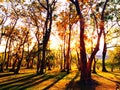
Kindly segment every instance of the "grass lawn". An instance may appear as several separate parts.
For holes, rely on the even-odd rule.
[[[47,71],[46,74],[42,75],[36,75],[35,70],[36,69],[22,69],[19,74],[14,75],[12,72],[6,73],[0,73],[0,90],[120,90],[120,73],[119,71],[115,72],[102,72],[98,71],[97,74],[92,74],[92,76],[93,82],[88,85],[84,85],[84,86],[79,83],[80,76],[78,71],[76,70],[71,71],[70,75],[64,72],[58,72],[60,71],[55,69],[51,71]]]

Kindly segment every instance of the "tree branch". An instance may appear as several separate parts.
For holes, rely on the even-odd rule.
[[[40,1],[41,0],[38,0],[39,4],[45,9],[47,10],[47,7],[44,6]]]
[[[74,5],[76,1],[77,0],[73,1],[75,0],[70,0]]]
[[[104,20],[104,14],[106,7],[108,0],[106,0],[106,1],[103,8],[101,18],[101,20]]]

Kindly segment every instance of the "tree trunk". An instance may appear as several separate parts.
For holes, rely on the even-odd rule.
[[[51,66],[50,59],[48,59],[48,70],[51,70]]]
[[[61,52],[60,53],[59,60],[61,60],[60,65],[60,69],[62,72],[63,66],[63,57],[62,46],[61,47],[61,51],[60,49]]]
[[[81,73],[80,80],[81,82],[86,84],[87,83],[90,81],[91,81],[91,70],[92,62],[96,54],[99,49],[99,45],[101,36],[103,31],[104,31],[104,13],[108,0],[106,0],[101,14],[100,30],[100,32],[98,32],[98,38],[96,46],[91,55],[87,63],[86,51],[85,47],[84,34],[85,22],[82,14],[80,9],[79,2],[78,0],[69,0],[75,5],[78,16],[79,14],[80,28],[80,52],[81,66]]]
[[[45,59],[46,49],[46,45],[43,45],[42,58],[40,70],[40,74],[44,74],[45,72],[45,71],[46,67],[45,69],[46,65],[45,66],[46,62]]]
[[[17,61],[17,54],[16,57],[13,61],[12,68],[10,71],[15,71],[15,69]]]
[[[69,35],[68,48],[66,58],[66,65],[67,73],[71,72],[70,71],[70,43],[71,33],[71,29]]]
[[[22,50],[23,48],[22,53],[22,57],[20,57],[20,61],[18,58],[18,63],[17,68],[14,72],[14,74],[18,74],[20,69],[23,58],[24,54],[24,45],[23,43],[23,47]]]
[[[42,5],[44,9],[45,9],[47,13],[45,14],[47,14],[46,17],[46,18],[43,31],[43,46],[42,50],[43,48],[42,53],[42,58],[40,70],[40,74],[44,74],[45,73],[46,63],[45,57],[47,46],[49,39],[51,31],[52,25],[52,18],[53,10],[55,9],[53,9],[55,5],[56,1],[53,0],[52,4],[50,4],[49,0],[46,0],[46,8],[41,4],[40,0],[39,1],[40,5]]]
[[[8,62],[6,60],[7,59],[7,48],[8,48],[8,44],[9,44],[9,37],[7,38],[6,47],[5,47],[5,52],[4,52],[4,60],[3,60],[3,66],[5,64]],[[7,68],[7,67],[6,68]],[[3,69],[3,68],[2,68]],[[4,70],[3,71],[4,71]]]
[[[40,50],[39,44],[39,40],[38,43],[38,48],[37,61],[37,73],[41,72],[40,71],[40,53],[39,48]]]
[[[68,41],[68,46],[66,58],[67,64],[67,73],[71,72],[70,71],[70,46],[71,42],[70,44],[71,38],[71,30],[72,26],[70,21],[71,19],[71,8],[72,10],[71,5],[70,3],[69,7],[70,11],[69,16],[69,28]]]
[[[18,62],[17,69],[15,69],[14,74],[18,74],[18,72],[19,72],[22,60],[19,60]]]
[[[33,60],[34,59],[30,60],[30,68],[33,68]]]
[[[29,45],[29,41],[28,44],[28,53],[27,51],[28,54],[26,58],[27,68],[28,70],[30,67],[30,54]]]
[[[115,71],[114,70],[114,64],[112,64],[111,67],[111,72]]]
[[[93,73],[96,73],[96,62],[97,62],[95,58],[94,59],[93,69]]]
[[[77,14],[79,15],[80,29],[80,54],[81,64],[80,62],[81,66],[80,64],[81,68],[81,72],[80,81],[83,83],[87,83],[87,77],[88,79],[87,74],[87,62],[86,51],[85,47],[84,34],[84,30],[85,24],[83,16],[80,9],[78,0],[74,1],[75,0],[71,0],[74,4],[76,8]]]
[[[27,62],[27,69],[31,68],[30,67],[29,64],[30,66],[30,62],[27,58],[26,62],[27,60],[26,64]]]
[[[6,71],[8,68],[10,59],[10,55],[11,43],[12,40],[10,38],[9,46],[8,57],[6,63]]]
[[[66,67],[66,50],[65,52],[66,48],[66,44],[65,43],[66,39],[66,35],[64,33],[64,46],[63,50],[64,58],[64,66],[62,71],[65,71]],[[65,28],[65,32],[66,34],[66,30]]]
[[[0,72],[4,72],[3,67],[3,63],[1,63],[0,66]]]
[[[104,44],[102,56],[102,70],[103,72],[107,72],[105,65],[105,59],[107,50],[106,39],[106,35],[105,31],[103,32],[104,38]]]

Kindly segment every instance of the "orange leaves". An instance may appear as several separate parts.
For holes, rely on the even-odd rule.
[[[96,18],[100,18],[101,17],[100,13],[97,13],[96,16]]]
[[[88,3],[90,1],[88,0],[77,0],[80,2],[84,3]]]
[[[84,3],[88,3],[89,0],[82,0]]]

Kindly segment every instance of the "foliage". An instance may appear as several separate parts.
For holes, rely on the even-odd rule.
[[[120,65],[120,47],[115,47],[114,50],[110,50],[109,53],[109,58],[111,67],[115,66],[113,67],[116,68],[114,67],[119,67]]]

